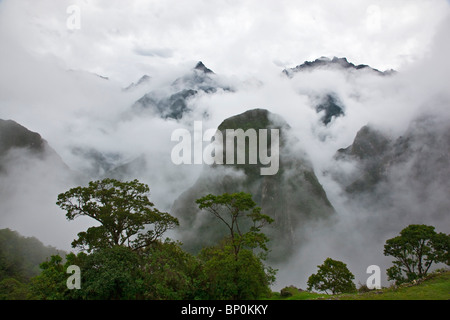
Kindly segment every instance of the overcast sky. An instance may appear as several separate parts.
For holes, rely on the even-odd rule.
[[[83,69],[109,77],[125,84],[157,69],[183,65],[191,65],[193,61],[201,60],[217,73],[228,75],[240,74],[251,75],[261,68],[276,68],[291,67],[322,56],[344,56],[356,64],[367,64],[382,70],[393,68],[398,70],[424,57],[439,25],[450,12],[449,2],[445,0],[344,0],[340,1],[328,0],[309,1],[305,0],[251,0],[247,1],[227,0],[214,1],[196,0],[183,1],[179,0],[136,0],[132,1],[114,0],[1,0],[0,5],[0,39],[2,44],[6,38],[28,53],[56,60],[67,69]],[[71,4],[80,7],[80,30],[69,30],[66,23],[70,15],[66,10]],[[1,50],[11,50],[3,45]]]

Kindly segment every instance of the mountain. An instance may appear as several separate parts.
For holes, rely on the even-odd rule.
[[[387,70],[383,72],[364,64],[356,65],[348,61],[346,57],[340,58],[336,57],[330,58],[326,57],[322,57],[312,61],[306,61],[302,64],[295,67],[283,70],[283,72],[286,76],[291,77],[295,76],[295,74],[299,72],[312,71],[319,69],[332,69],[336,70],[359,71],[367,71],[372,72],[379,75],[389,75],[395,72],[394,70]]]
[[[151,77],[147,75],[143,75],[136,83],[132,83],[128,86],[123,89],[123,91],[129,91],[141,86],[142,85],[143,85],[150,82],[151,78]]]
[[[140,155],[140,156],[130,161],[113,168],[106,172],[104,176],[107,177],[119,180],[128,180],[132,176],[138,172],[142,172],[146,170],[149,170],[147,162],[145,155]]]
[[[275,221],[272,225],[268,226],[265,231],[271,239],[270,244],[271,250],[270,259],[280,261],[288,258],[303,239],[299,229],[308,227],[309,223],[327,220],[333,216],[334,210],[315,174],[312,165],[306,155],[300,152],[294,152],[290,144],[295,137],[291,136],[289,125],[278,116],[264,109],[254,109],[226,119],[217,127],[225,139],[226,130],[235,129],[241,129],[245,131],[252,128],[257,132],[261,129],[278,129],[280,134],[279,151],[279,170],[274,175],[261,175],[261,168],[265,167],[258,158],[257,164],[230,164],[221,165],[217,164],[206,167],[194,185],[178,197],[172,207],[172,214],[180,219],[181,237],[184,244],[188,250],[195,251],[206,245],[215,244],[227,234],[215,217],[199,210],[195,203],[195,200],[210,193],[214,194],[231,193],[244,191],[252,194],[254,200],[262,209],[262,213],[271,216]],[[249,159],[249,149],[248,144],[245,148],[246,159]],[[234,152],[235,156],[239,150],[236,143]],[[224,154],[231,149],[224,147]],[[260,136],[257,144],[261,143]]]
[[[379,181],[385,178],[389,165],[393,160],[392,153],[394,149],[393,142],[381,132],[369,126],[365,126],[359,130],[351,146],[338,150],[335,158],[341,161],[350,160],[355,160],[358,164],[358,172],[355,178],[348,178],[350,180],[346,186],[346,191],[350,193],[357,192],[372,192]]]
[[[199,94],[209,94],[214,93],[218,90],[223,90],[228,91],[232,90],[229,86],[223,85],[216,74],[204,65],[200,60],[192,70],[188,73],[174,80],[169,87],[159,90],[154,90],[144,95],[133,104],[132,108],[133,112],[139,114],[148,113],[155,114],[164,119],[170,118],[173,119],[181,119],[185,113],[190,112],[189,100]]]
[[[210,69],[206,67],[203,63],[204,62],[199,61],[195,67],[194,69],[202,72],[205,74],[213,74],[214,72]]]
[[[83,168],[82,170],[84,174],[92,178],[102,177],[106,173],[113,170],[117,163],[120,163],[122,160],[120,153],[116,152],[101,152],[93,148],[88,147],[75,146],[71,148],[71,154],[76,157],[80,159],[83,164]]]
[[[339,98],[337,94],[333,92],[329,92],[329,93],[318,95],[315,101],[315,109],[317,113],[322,113],[321,121],[324,125],[328,125],[334,118],[340,117],[345,115],[345,107]]]
[[[43,161],[52,161],[55,166],[69,170],[60,157],[38,133],[29,130],[16,122],[12,120],[4,120],[0,119],[0,172],[6,173],[8,164],[12,166],[22,163],[20,154],[24,154],[25,158],[30,159],[32,158]]]
[[[24,237],[17,232],[9,229],[0,229],[0,281],[10,278],[14,278],[20,281],[24,281],[28,280],[32,277],[38,275],[41,271],[38,265],[47,260],[53,255],[61,254],[65,253],[50,246],[46,246],[35,237]]]
[[[335,158],[337,162],[353,163],[354,169],[351,174],[335,173],[335,180],[341,184],[352,202],[363,203],[365,207],[374,212],[382,212],[392,219],[395,215],[398,219],[408,216],[412,219],[425,222],[434,217],[433,221],[448,221],[448,209],[450,205],[448,194],[450,187],[450,125],[446,119],[433,116],[420,116],[410,124],[404,134],[398,137],[392,137],[388,134],[378,129],[368,126],[363,127],[357,134],[353,142],[349,147],[338,150]]]
[[[284,69],[281,73],[291,79],[302,74],[316,72],[320,70],[336,71],[340,73],[345,72],[356,74],[367,73],[382,76],[386,76],[394,74],[395,70],[389,70],[382,72],[365,64],[356,65],[348,61],[346,57],[340,58],[336,57],[330,58],[326,57],[322,57],[313,61],[307,61],[293,68]],[[345,107],[338,93],[332,90],[332,88],[325,90],[315,90],[314,88],[309,92],[303,92],[308,95],[316,112],[322,115],[320,119],[323,125],[327,126],[331,124],[334,119],[345,115]],[[352,78],[354,82],[358,80]]]
[[[4,120],[0,119],[0,155],[4,155],[11,150],[15,148],[26,148],[35,154],[41,154],[45,151],[48,146],[47,142],[43,140],[39,134],[34,132],[29,131],[29,130],[12,120]]]

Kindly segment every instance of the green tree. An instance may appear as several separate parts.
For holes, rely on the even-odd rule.
[[[261,208],[256,206],[256,203],[252,200],[252,196],[248,193],[241,192],[231,194],[225,193],[221,195],[214,195],[210,194],[201,198],[196,201],[200,209],[204,209],[211,213],[221,221],[226,226],[229,231],[230,244],[233,248],[233,253],[236,260],[242,248],[248,248],[252,249],[259,248],[265,251],[269,250],[266,245],[269,240],[267,236],[261,232],[261,228],[268,224],[272,223],[273,219],[268,216],[261,213]],[[244,230],[243,226],[245,224],[250,226]]]
[[[7,278],[0,281],[0,300],[25,300],[30,297],[30,293],[28,288],[28,284],[21,283],[21,282],[13,278]]]
[[[72,246],[80,248],[89,252],[96,249],[119,246],[126,246],[134,250],[143,248],[159,240],[166,231],[178,226],[178,220],[167,213],[158,211],[148,199],[149,187],[136,180],[124,182],[113,179],[105,179],[100,181],[91,181],[87,187],[77,187],[58,195],[57,205],[67,212],[66,216],[68,220],[72,220],[79,216],[87,216],[97,221],[101,225],[88,228],[87,232],[80,232],[77,239],[73,241]]]
[[[307,289],[310,290],[314,289],[320,291],[326,292],[327,294],[330,290],[332,294],[345,293],[351,293],[356,291],[356,287],[353,282],[354,276],[348,269],[346,264],[340,261],[334,260],[330,258],[327,258],[322,265],[318,266],[318,272],[310,276],[307,283],[308,287]]]
[[[145,291],[144,298],[154,300],[192,300],[201,298],[205,298],[203,291],[205,279],[201,262],[194,256],[182,250],[180,243],[169,240],[157,243],[147,248],[142,252],[143,260],[142,268],[143,270]]]
[[[135,251],[130,248],[121,246],[117,246],[109,248],[102,248],[88,255],[83,255],[73,256],[69,260],[71,264],[79,265],[81,272],[81,290],[72,290],[72,298],[88,300],[132,300],[141,299],[144,293],[141,257]]]
[[[394,257],[393,266],[387,269],[388,280],[393,280],[397,283],[401,283],[420,278],[426,275],[433,263],[444,263],[449,264],[449,260],[450,236],[443,233],[436,233],[434,226],[420,225],[410,225],[401,231],[399,236],[387,240],[384,247],[384,255]]]
[[[62,257],[58,255],[53,255],[50,259],[40,264],[42,270],[41,274],[31,279],[30,290],[35,298],[41,300],[62,300],[66,299],[70,293],[66,283],[68,275],[65,272],[67,268],[63,263]]]
[[[229,234],[218,247],[207,248],[203,249],[200,256],[204,264],[205,272],[208,282],[208,296],[213,299],[255,299],[267,293],[270,284],[275,280],[275,270],[269,267],[265,267],[261,260],[265,258],[268,251],[267,243],[269,239],[261,230],[264,226],[273,222],[272,218],[261,213],[261,208],[257,207],[250,193],[241,192],[230,194],[214,195],[210,194],[197,200],[198,207],[213,214],[221,223],[227,227]],[[254,254],[253,249],[260,250],[258,255]]]
[[[167,213],[163,213],[154,208],[147,196],[149,187],[135,180],[128,183],[110,179],[90,182],[88,187],[77,187],[59,195],[57,204],[67,212],[67,219],[72,220],[78,216],[89,216],[101,224],[78,234],[78,238],[71,245],[87,250],[77,254],[71,253],[66,256],[66,263],[59,255],[41,264],[42,273],[33,279],[33,292],[38,299],[81,299],[85,300],[150,299],[197,299],[204,289],[205,278],[201,262],[195,257],[183,251],[180,243],[168,239],[161,241],[165,231],[178,225],[178,220]],[[81,273],[81,290],[70,290],[66,287],[69,275],[65,272],[70,265],[79,266]]]
[[[240,250],[236,259],[233,246],[225,241],[218,246],[204,248],[201,252],[199,257],[204,262],[204,271],[206,278],[204,285],[204,299],[223,300],[238,300],[259,299],[269,296],[270,292],[270,286],[275,280],[275,270],[264,265],[259,257],[257,257],[250,249],[244,249]]]
[[[89,255],[82,252],[77,255],[73,253],[67,254],[64,264],[62,258],[58,255],[52,256],[50,260],[41,263],[42,273],[31,280],[31,290],[35,299],[44,300],[113,300],[140,299],[144,294],[143,279],[141,271],[141,262],[140,257],[137,252],[127,247],[120,246],[116,246],[111,248],[104,248],[98,249]],[[70,290],[67,286],[67,281],[70,276],[67,272],[68,266],[75,265],[81,268],[81,290],[74,289]]]

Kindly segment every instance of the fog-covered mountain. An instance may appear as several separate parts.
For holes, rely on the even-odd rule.
[[[312,61],[307,61],[293,68],[285,69],[283,71],[284,74],[289,77],[293,77],[297,72],[304,72],[306,71],[311,72],[320,69],[325,69],[344,70],[347,72],[369,72],[374,73],[380,75],[389,75],[395,72],[394,70],[387,70],[383,72],[364,64],[356,65],[350,62],[344,57],[340,58],[336,57],[330,58],[326,57],[322,57]]]
[[[205,168],[194,185],[175,200],[172,212],[180,219],[182,240],[187,248],[195,252],[206,245],[211,245],[218,242],[227,234],[216,218],[198,209],[195,200],[209,194],[237,193],[242,191],[250,193],[255,201],[262,209],[262,213],[268,215],[274,219],[274,224],[264,229],[271,239],[270,246],[272,252],[269,256],[271,260],[287,260],[292,253],[300,244],[303,239],[299,230],[303,229],[320,220],[328,220],[333,216],[334,210],[314,172],[313,166],[307,154],[298,156],[293,153],[291,140],[296,138],[291,135],[288,123],[283,119],[263,109],[254,109],[224,120],[218,128],[224,138],[226,130],[244,130],[253,129],[257,132],[261,129],[276,129],[280,130],[279,170],[273,175],[261,175],[260,170],[262,166],[258,158],[257,164],[236,164],[215,165]],[[240,151],[246,154],[246,159],[250,158],[249,145],[240,150],[235,143],[234,148],[235,155]],[[230,150],[225,147],[224,154]],[[262,143],[258,135],[258,144]]]
[[[209,193],[248,191],[263,211],[276,221],[265,230],[271,238],[269,259],[281,266],[280,279],[296,274],[311,273],[327,256],[348,261],[350,266],[375,263],[384,265],[388,263],[382,253],[383,242],[410,223],[419,223],[448,225],[448,209],[450,131],[446,121],[448,101],[444,95],[429,96],[409,87],[409,80],[399,72],[382,72],[365,65],[356,65],[343,58],[322,58],[257,78],[231,80],[214,72],[201,62],[165,74],[146,76],[128,86],[117,85],[111,77],[106,81],[97,77],[83,77],[80,85],[85,96],[76,89],[68,103],[67,119],[59,105],[47,113],[61,116],[62,129],[45,121],[39,126],[49,137],[33,132],[13,121],[0,120],[0,178],[1,200],[0,223],[27,236],[36,236],[46,243],[66,249],[77,233],[91,225],[93,221],[68,222],[55,203],[58,193],[93,180],[109,177],[125,180],[138,179],[150,185],[150,198],[159,208],[180,218],[180,227],[171,236],[183,242],[186,249],[195,252],[202,246],[215,243],[225,234],[213,217],[198,210],[195,200]],[[279,170],[273,175],[260,175],[261,165],[245,164],[215,165],[197,164],[175,165],[170,156],[175,143],[171,136],[176,129],[183,129],[192,133],[194,120],[202,122],[204,129],[211,128],[224,133],[226,129],[280,129]],[[63,81],[78,83],[73,72],[64,72]],[[52,148],[43,137],[52,141]],[[361,268],[359,276],[366,276]],[[249,149],[244,153],[249,160]]]
[[[377,211],[389,212],[399,219],[418,218],[424,221],[428,219],[445,221],[450,207],[450,201],[447,196],[450,189],[450,125],[443,119],[433,116],[422,116],[411,123],[407,130],[401,136],[394,138],[379,130],[366,126],[358,132],[352,144],[347,148],[338,150],[336,156],[337,162],[351,162],[355,164],[354,172],[345,175],[336,173],[336,180],[343,185],[348,196],[356,202],[361,202]]]
[[[189,105],[189,99],[199,94],[210,94],[214,93],[218,90],[231,90],[231,88],[227,87],[220,83],[217,75],[203,64],[200,60],[193,69],[188,73],[176,79],[167,87],[160,90],[148,92],[133,104],[132,109],[134,113],[140,114],[151,113],[159,116],[164,119],[170,118],[175,119],[181,119],[185,113],[191,111]]]
[[[55,167],[69,170],[69,169],[58,154],[55,151],[48,143],[47,141],[43,139],[39,133],[33,132],[12,120],[4,120],[0,119],[0,171],[7,173],[15,167],[25,162],[29,162],[30,169],[32,169],[32,161],[51,161]]]

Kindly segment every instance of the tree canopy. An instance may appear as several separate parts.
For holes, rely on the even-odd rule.
[[[234,250],[234,255],[237,260],[239,253],[242,248],[259,248],[265,251],[269,250],[266,245],[269,240],[267,236],[261,232],[261,228],[268,224],[272,223],[273,219],[267,215],[261,214],[261,208],[256,206],[256,204],[252,199],[252,195],[244,192],[239,193],[216,195],[209,194],[195,201],[200,209],[204,209],[212,214],[226,226],[229,231],[230,242]],[[248,225],[247,229],[244,225]]]
[[[227,227],[229,234],[216,246],[203,249],[199,257],[204,264],[204,269],[207,280],[206,290],[209,296],[215,299],[255,299],[267,295],[270,291],[269,286],[274,282],[276,270],[266,266],[261,262],[268,250],[267,246],[268,238],[261,230],[264,226],[273,222],[272,218],[261,213],[261,208],[256,206],[251,194],[243,192],[218,195],[209,194],[196,201],[200,208],[212,213],[219,221]],[[258,249],[262,250],[259,255],[254,254],[253,249]]]
[[[326,292],[331,291],[332,294],[345,293],[350,293],[356,291],[356,287],[353,282],[354,276],[348,269],[346,264],[340,261],[334,260],[330,258],[327,258],[322,265],[318,266],[318,272],[310,276],[307,283],[308,285],[308,290],[316,289],[317,290]]]
[[[394,257],[393,266],[387,270],[388,280],[394,280],[398,283],[409,281],[425,276],[428,272],[433,263],[444,263],[449,264],[450,236],[443,233],[436,233],[435,228],[432,226],[414,224],[408,226],[401,231],[399,236],[387,240],[384,247],[384,255]]]
[[[78,239],[73,241],[72,246],[80,248],[89,252],[95,249],[118,246],[126,246],[134,250],[145,247],[161,238],[166,231],[178,226],[178,220],[165,212],[160,212],[149,199],[148,195],[150,191],[148,186],[136,180],[124,182],[108,178],[100,181],[91,181],[87,187],[77,187],[58,195],[57,205],[67,212],[66,216],[68,220],[72,220],[79,216],[87,216],[97,221],[101,225],[90,227],[87,231],[78,233]]]

